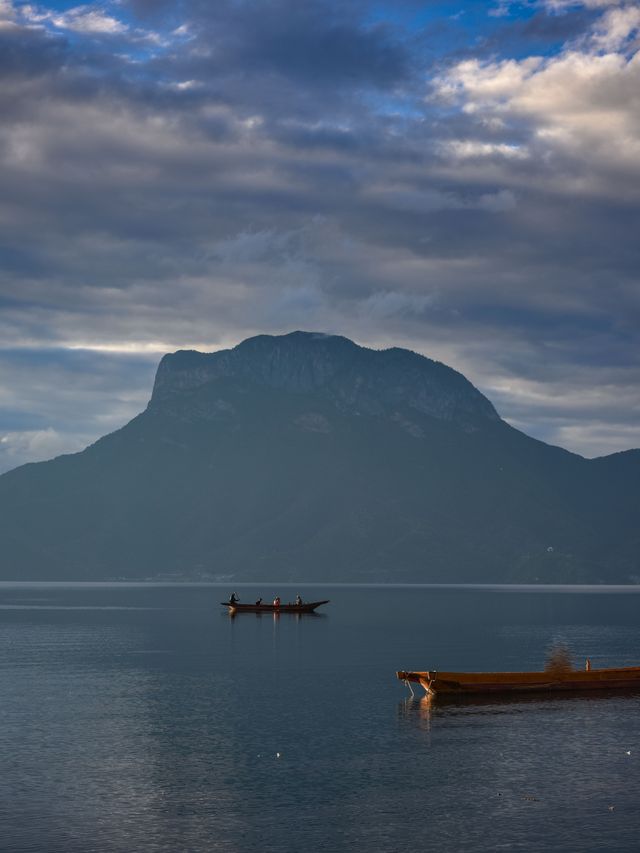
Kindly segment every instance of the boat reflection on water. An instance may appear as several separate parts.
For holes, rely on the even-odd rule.
[[[420,697],[408,697],[398,704],[398,713],[401,718],[414,719],[423,724],[428,729],[439,718],[468,715],[493,715],[531,712],[537,708],[547,708],[565,703],[580,703],[582,707],[589,704],[611,701],[640,702],[640,687],[635,688],[591,690],[587,692],[579,690],[573,691],[510,695],[427,695]]]
[[[251,611],[251,615],[260,620],[264,617],[272,617],[272,622],[278,622],[284,614],[288,620],[292,620],[298,622],[302,620],[317,619],[326,619],[328,614],[324,613],[308,612],[297,613],[293,612],[271,610],[264,612]],[[227,616],[229,620],[234,620],[238,617],[238,613],[235,609],[229,608],[226,614],[220,614],[223,616]]]

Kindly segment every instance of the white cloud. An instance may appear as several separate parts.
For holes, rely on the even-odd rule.
[[[573,423],[560,426],[555,432],[553,443],[563,447],[570,447],[574,451],[586,457],[591,458],[617,452],[622,448],[640,448],[640,428],[603,422],[591,422],[580,424]]]
[[[143,355],[148,354],[162,354],[179,349],[196,349],[202,351],[209,351],[211,346],[207,343],[193,343],[181,341],[168,342],[164,341],[133,341],[129,340],[96,342],[80,340],[70,340],[66,341],[59,341],[57,345],[62,349],[121,354]],[[34,348],[32,343],[29,348]]]
[[[179,91],[185,91],[198,88],[203,85],[201,81],[193,80],[186,80],[169,84],[169,87]]]
[[[191,37],[191,31],[188,24],[184,23],[172,31],[171,35],[178,37]]]
[[[501,139],[469,138],[448,143],[450,156],[455,160],[494,156],[515,160],[529,156],[543,171],[554,163],[554,154],[572,160],[571,177],[555,185],[556,191],[583,192],[627,196],[637,191],[636,181],[617,181],[611,176],[640,167],[640,52],[629,51],[632,37],[640,26],[640,6],[635,5],[605,10],[582,43],[567,44],[559,54],[548,58],[532,56],[519,60],[486,61],[470,59],[456,64],[435,82],[435,96],[460,105],[464,112]],[[515,129],[525,141],[516,146],[511,141]]]
[[[16,11],[12,0],[0,0],[0,31],[5,30],[5,31],[15,29],[18,25]]]
[[[459,159],[486,158],[495,156],[516,159],[526,159],[529,155],[528,150],[523,146],[504,143],[490,143],[473,140],[454,140],[445,144],[444,148],[455,157]]]
[[[594,45],[600,50],[611,51],[622,49],[627,41],[636,33],[640,24],[640,7],[634,5],[621,8],[609,9],[602,17],[595,27],[592,37]]]
[[[45,460],[53,458],[64,453],[71,453],[80,451],[88,444],[87,437],[60,433],[51,428],[41,430],[35,430],[15,431],[0,433],[0,471],[6,471],[25,463]]]
[[[46,10],[30,5],[26,5],[20,8],[22,16],[33,23],[50,23],[58,29],[65,29],[86,34],[102,34],[111,35],[124,33],[130,28],[116,18],[88,5],[83,5],[72,8],[64,12],[58,12],[51,10]]]
[[[625,366],[601,366],[594,370],[594,364],[576,364],[571,375],[566,374],[554,364],[545,368],[540,363],[529,377],[496,367],[496,363],[484,362],[482,352],[466,375],[474,377],[502,415],[513,426],[543,441],[569,449],[586,457],[592,457],[640,446],[640,394],[638,388],[638,368]],[[520,357],[527,357],[527,345],[522,346],[513,341],[514,352],[520,347]],[[535,361],[537,356],[533,349],[529,349],[529,355]],[[555,346],[552,351],[560,352]]]
[[[466,60],[457,64],[445,75],[436,80],[436,93],[445,100],[463,99],[463,110],[470,113],[498,106],[506,101],[533,75],[543,62],[542,57],[529,57],[523,60],[506,60],[499,62],[484,63],[476,59]]]

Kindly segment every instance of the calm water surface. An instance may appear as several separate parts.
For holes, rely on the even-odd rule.
[[[396,851],[415,845],[439,851],[638,851],[640,840],[640,694],[427,704],[411,697],[395,677],[395,669],[540,669],[549,643],[564,640],[581,659],[588,654],[595,666],[640,663],[640,590],[512,591],[496,588],[362,587],[236,588],[243,601],[280,592],[283,598],[331,598],[331,604],[315,617],[241,615],[232,621],[218,604],[231,591],[213,586],[39,585],[0,584],[0,850],[5,851],[82,851]]]

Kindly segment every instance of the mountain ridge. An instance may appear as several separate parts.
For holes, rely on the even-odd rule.
[[[589,460],[527,436],[502,421],[490,402],[461,373],[401,348],[370,351],[344,338],[299,332],[284,336],[258,336],[217,354],[182,351],[162,358],[148,407],[121,429],[102,438],[80,453],[21,467],[0,477],[0,576],[4,579],[141,579],[169,574],[192,579],[401,582],[640,582],[639,450]]]
[[[152,407],[172,393],[190,391],[224,377],[250,379],[266,386],[299,393],[321,392],[346,407],[363,407],[369,413],[380,412],[380,403],[401,402],[435,417],[450,420],[457,416],[499,419],[493,405],[461,374],[449,367],[412,351],[395,347],[383,350],[375,350],[359,346],[345,337],[297,331],[281,336],[260,335],[245,340],[232,349],[206,354],[191,350],[165,355],[159,365],[150,402]],[[448,384],[450,392],[443,406],[443,390]]]

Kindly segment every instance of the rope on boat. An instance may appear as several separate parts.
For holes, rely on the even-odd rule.
[[[411,693],[412,698],[415,698],[415,694],[411,685],[411,684],[408,679],[404,679],[404,683],[409,689]]]

